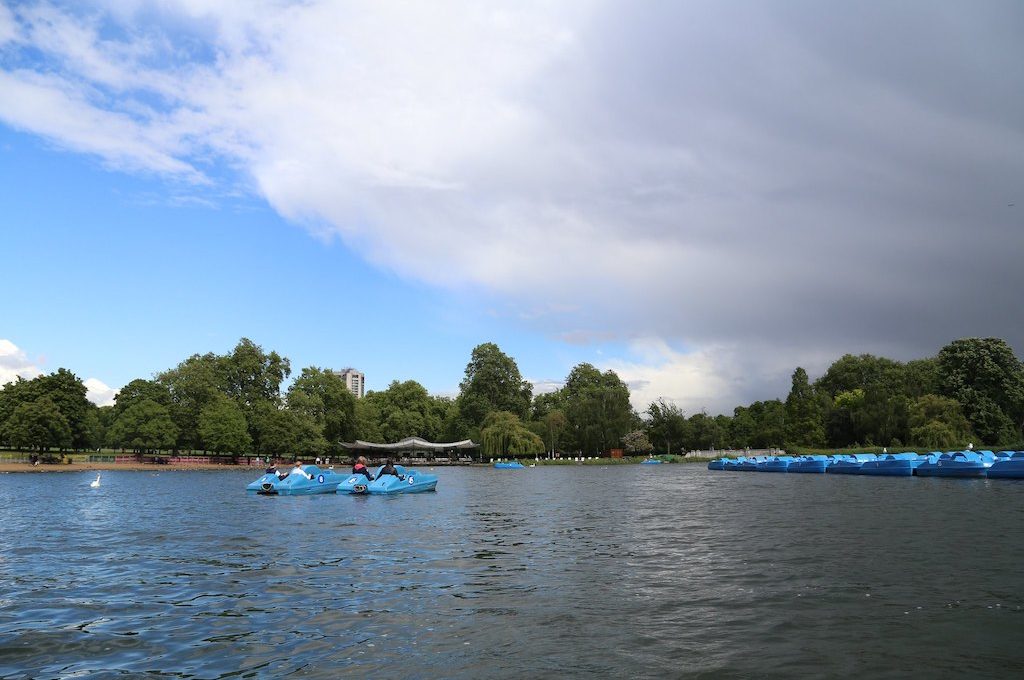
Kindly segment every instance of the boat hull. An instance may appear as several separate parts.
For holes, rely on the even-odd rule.
[[[828,461],[820,460],[805,460],[792,462],[786,471],[789,473],[816,474],[824,474],[828,465]]]
[[[254,493],[258,495],[279,496],[288,496],[311,495],[332,493],[339,483],[344,477],[333,470],[323,470],[316,466],[311,465],[304,467],[310,478],[295,473],[289,474],[282,479],[271,473],[266,474],[247,486],[247,492]]]
[[[1003,460],[995,462],[987,471],[987,477],[992,478],[1024,479],[1024,459],[1017,458],[1010,460]]]
[[[346,495],[388,495],[418,493],[436,490],[437,476],[396,465],[396,469],[400,476],[379,474],[382,467],[378,469],[374,480],[370,481],[362,474],[348,476],[338,484],[335,490],[337,494]]]

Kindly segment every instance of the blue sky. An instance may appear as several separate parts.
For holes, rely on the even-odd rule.
[[[517,325],[496,301],[470,291],[453,291],[417,283],[370,265],[337,239],[321,239],[281,218],[256,197],[202,198],[203,204],[181,204],[179,187],[168,188],[160,179],[109,171],[94,159],[66,153],[37,138],[0,127],[0,183],[9,294],[5,296],[2,335],[28,353],[33,365],[47,372],[63,366],[114,387],[171,367],[193,353],[228,352],[242,336],[291,358],[294,371],[310,365],[338,368],[353,365],[366,373],[368,389],[384,389],[391,380],[417,380],[436,393],[454,393],[474,345],[493,340],[518,360],[523,373],[539,380],[563,378],[574,362],[600,359],[601,347],[569,348]]]
[[[437,394],[456,390],[473,345],[493,340],[518,361],[522,374],[547,390],[582,360],[617,372],[630,386],[637,409],[661,397],[692,411],[726,412],[757,399],[784,397],[796,365],[816,376],[842,354],[868,352],[903,360],[929,356],[958,336],[997,336],[1024,347],[1024,319],[1018,314],[1024,246],[1024,6],[1013,0],[971,5],[923,0],[837,4],[814,1],[631,3],[610,0],[404,3],[384,0],[0,0],[0,232],[8,286],[0,301],[0,380],[69,366],[108,398],[122,383],[172,366],[194,352],[227,352],[243,335],[290,358],[295,366],[358,367],[376,389],[395,379],[416,379]]]

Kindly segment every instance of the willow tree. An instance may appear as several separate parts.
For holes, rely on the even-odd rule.
[[[544,452],[544,442],[540,437],[525,427],[516,414],[505,411],[495,411],[485,417],[481,431],[481,445],[483,455],[492,456],[523,456],[540,454]]]

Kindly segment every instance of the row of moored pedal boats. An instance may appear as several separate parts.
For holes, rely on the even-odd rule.
[[[708,470],[754,471],[765,472],[850,474],[868,475],[1013,478],[1024,478],[1024,451],[1001,451],[996,453],[986,450],[966,451],[920,454],[911,452],[890,454],[860,454],[789,456],[763,456],[715,459],[708,464]]]

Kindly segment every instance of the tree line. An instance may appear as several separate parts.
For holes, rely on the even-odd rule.
[[[994,445],[1020,442],[1024,417],[1024,368],[1004,340],[971,338],[951,342],[934,357],[904,363],[872,355],[842,356],[812,383],[803,367],[794,370],[789,396],[736,407],[731,415],[686,414],[671,401],[659,399],[639,413],[631,407],[629,387],[612,371],[601,371],[586,362],[573,367],[559,390],[535,395],[513,359],[492,342],[474,347],[456,398],[431,395],[417,381],[394,382],[357,400],[339,376],[324,368],[306,367],[282,390],[291,373],[290,360],[243,337],[229,354],[196,354],[152,378],[132,380],[118,392],[113,406],[97,407],[87,400],[83,382],[67,368],[29,380],[19,378],[0,389],[0,445],[27,450],[89,450],[104,446],[138,452],[198,450],[237,455],[341,455],[343,441],[392,442],[411,435],[435,441],[475,440],[484,456],[523,456],[562,451],[594,456],[621,447],[632,453],[679,453],[694,449],[726,448],[892,446],[954,447],[972,441]]]

